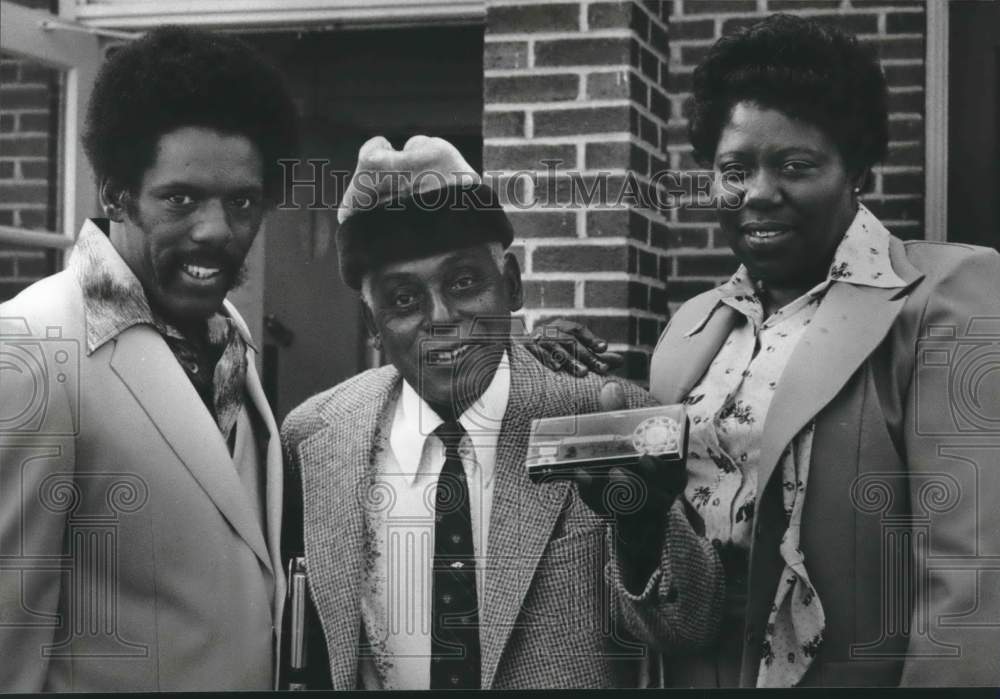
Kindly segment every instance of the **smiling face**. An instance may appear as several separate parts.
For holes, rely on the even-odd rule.
[[[501,269],[487,244],[480,245],[412,260],[387,263],[372,271],[366,282],[371,307],[365,306],[365,317],[371,331],[380,338],[387,358],[422,398],[444,417],[457,417],[485,391],[503,354],[510,332],[510,314],[522,306],[520,271],[515,257],[505,254]]]
[[[721,134],[715,156],[716,186],[741,194],[740,208],[721,208],[718,220],[730,246],[754,279],[776,287],[795,288],[804,291],[824,279],[836,248],[857,212],[852,189],[860,183],[860,175],[848,173],[837,147],[819,127],[787,117],[784,113],[748,102],[736,104]]]
[[[249,139],[204,128],[186,127],[164,134],[159,140],[153,165],[145,171],[138,191],[133,193],[114,219],[111,241],[140,281],[151,305],[180,326],[197,322],[219,311],[227,293],[238,283],[243,263],[263,220],[263,171],[260,153]]]

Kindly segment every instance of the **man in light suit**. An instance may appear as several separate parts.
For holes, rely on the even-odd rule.
[[[505,252],[514,232],[492,193],[449,142],[417,136],[398,151],[380,136],[362,146],[358,167],[341,207],[337,239],[342,275],[364,297],[367,326],[391,365],[361,374],[307,401],[292,412],[281,429],[289,468],[301,482],[305,552],[312,595],[328,652],[330,675],[334,689],[547,688],[640,686],[649,644],[667,650],[699,647],[713,639],[721,612],[721,565],[711,544],[694,533],[675,492],[654,492],[625,506],[614,527],[581,500],[576,487],[566,482],[531,483],[524,466],[532,419],[599,411],[615,401],[601,394],[622,392],[615,408],[653,405],[647,393],[627,382],[607,388],[599,378],[575,378],[550,372],[511,336],[512,314],[523,302],[517,258]],[[603,502],[585,487],[598,511]]]
[[[85,145],[97,177],[107,218],[86,221],[65,270],[34,284],[0,309],[0,691],[143,691],[272,689],[284,583],[279,550],[282,471],[279,435],[254,367],[255,348],[244,323],[225,295],[239,280],[242,264],[281,182],[277,159],[295,154],[295,112],[280,75],[241,41],[194,31],[167,27],[120,49],[101,69],[90,104]]]

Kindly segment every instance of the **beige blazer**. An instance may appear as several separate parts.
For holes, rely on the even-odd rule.
[[[282,472],[279,435],[250,356],[246,389],[267,431],[265,513],[251,503],[216,424],[165,342],[151,326],[134,326],[87,357],[82,292],[74,278],[64,271],[37,283],[0,307],[0,356],[4,357],[0,378],[0,658],[0,691],[145,691],[270,689],[273,681],[275,648],[285,584],[279,554]],[[232,305],[226,310],[242,324]]]
[[[783,566],[778,547],[784,528],[779,478],[773,477],[780,454],[811,419],[816,422],[801,544],[811,579],[824,606],[827,623],[824,644],[802,685],[1000,685],[1000,507],[1000,401],[997,344],[1000,339],[1000,256],[995,251],[972,246],[893,240],[889,250],[894,271],[908,284],[904,290],[833,284],[783,372],[764,425],[758,476],[759,492],[750,563],[746,625],[730,632],[743,639],[742,652],[721,658],[722,672],[744,686],[755,686],[764,627]],[[712,290],[680,307],[660,340],[651,362],[651,392],[662,402],[680,402],[698,382],[739,318]],[[703,686],[715,684],[714,664],[679,658],[669,663],[667,686]],[[715,307],[710,320],[699,332],[683,335]]]

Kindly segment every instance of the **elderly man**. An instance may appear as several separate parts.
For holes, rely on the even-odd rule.
[[[241,41],[194,31],[166,27],[122,48],[102,68],[90,102],[85,146],[96,173],[107,218],[86,221],[65,271],[41,280],[1,307],[0,354],[0,691],[146,691],[272,689],[277,635],[285,586],[279,552],[282,469],[279,435],[254,369],[252,340],[243,321],[224,297],[239,281],[242,265],[281,182],[277,159],[296,154],[295,110],[281,76]]]
[[[721,567],[712,547],[692,531],[675,490],[647,499],[639,516],[618,519],[632,546],[618,544],[606,518],[592,512],[569,482],[532,484],[523,466],[532,419],[601,410],[601,392],[625,394],[604,402],[637,407],[652,404],[650,397],[631,383],[605,388],[602,378],[576,378],[548,370],[512,338],[512,314],[523,302],[517,258],[505,251],[514,236],[509,221],[487,187],[452,145],[438,138],[414,137],[398,152],[383,138],[372,139],[361,148],[357,170],[342,204],[337,242],[344,281],[362,293],[368,329],[391,365],[360,374],[298,406],[281,430],[287,459],[304,492],[304,543],[312,594],[327,647],[334,689],[545,688],[638,686],[647,643],[663,648],[696,647],[711,640],[720,615]],[[603,500],[586,487],[597,510]]]

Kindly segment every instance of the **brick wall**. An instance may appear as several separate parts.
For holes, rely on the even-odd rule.
[[[520,170],[523,188],[512,190],[528,207],[507,203],[518,237],[514,248],[522,261],[526,291],[525,318],[529,326],[553,317],[579,318],[626,356],[625,375],[642,380],[647,375],[648,355],[663,326],[667,311],[664,274],[668,268],[669,232],[666,219],[648,209],[616,201],[631,171],[637,185],[647,185],[651,171],[662,169],[669,104],[666,95],[667,60],[669,56],[667,28],[660,3],[590,1],[540,2],[487,1],[485,55],[484,169],[511,177]],[[586,205],[583,198],[569,205],[574,176],[590,189],[602,172],[609,194],[605,205]],[[545,160],[560,162],[550,171]]]
[[[61,86],[59,72],[33,62],[0,53],[0,224],[39,230],[54,230],[58,224],[56,204],[58,175],[58,141]],[[55,252],[10,247],[0,244],[0,301],[10,298],[30,283],[55,271]],[[52,9],[50,0],[15,0],[15,4],[48,11]]]
[[[671,38],[668,91],[672,109],[666,138],[671,168],[695,168],[687,138],[684,104],[690,93],[692,71],[717,38],[774,12],[787,12],[833,23],[876,48],[888,80],[890,92],[890,153],[884,165],[876,169],[873,189],[861,199],[896,235],[905,238],[923,238],[924,156],[924,65],[925,9],[923,0],[673,0],[668,18]],[[671,247],[668,292],[672,310],[686,299],[719,283],[735,270],[736,262],[715,228],[713,212],[678,209],[670,213]]]

